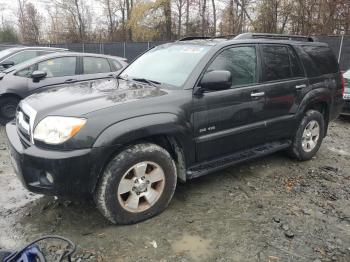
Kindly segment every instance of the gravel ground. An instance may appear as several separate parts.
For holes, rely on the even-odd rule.
[[[340,119],[331,124],[329,133],[316,157],[309,162],[300,162],[290,159],[282,152],[254,161],[242,164],[208,176],[193,180],[184,185],[179,185],[173,200],[167,210],[159,216],[139,224],[130,226],[117,226],[109,224],[98,212],[90,200],[64,200],[32,194],[24,189],[12,171],[6,146],[4,128],[0,128],[0,248],[18,248],[25,243],[45,234],[59,234],[72,239],[79,246],[73,261],[276,261],[350,261],[350,119]]]

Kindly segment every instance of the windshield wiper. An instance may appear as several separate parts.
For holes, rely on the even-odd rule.
[[[126,81],[127,79],[128,81],[127,77],[122,77],[120,74],[119,76],[118,74],[117,79],[121,79]]]
[[[157,81],[147,79],[143,78],[132,78],[133,81],[141,82],[146,83],[155,87],[157,87],[157,85],[161,85],[161,83]]]

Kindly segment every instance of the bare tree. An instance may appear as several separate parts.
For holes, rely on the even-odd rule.
[[[67,38],[71,41],[75,42],[84,41],[87,39],[87,29],[91,24],[91,15],[88,7],[85,1],[81,0],[54,0],[55,5],[61,10],[62,16],[65,21],[66,30],[68,33]]]
[[[206,27],[206,18],[205,20],[206,14],[206,8],[207,4],[206,0],[202,0],[201,13],[200,12],[201,18],[201,33],[203,37],[205,35]]]
[[[217,25],[217,20],[216,7],[215,0],[212,0],[213,17],[213,33],[214,37],[216,35]]]
[[[29,43],[38,44],[40,40],[40,34],[41,22],[42,18],[33,4],[24,0],[18,0],[18,18],[19,28],[21,39],[23,43]]]
[[[177,8],[177,15],[178,17],[177,17],[177,37],[180,38],[182,33],[181,32],[182,32],[182,18],[183,18],[183,8],[184,8],[185,4],[186,3],[185,0],[177,0],[175,1],[175,4]],[[186,23],[187,23],[187,20],[186,20]],[[186,24],[186,27],[187,27],[187,24]],[[186,19],[188,18],[186,17]]]
[[[106,20],[108,29],[108,40],[112,41],[116,40],[116,33],[118,26],[118,11],[120,11],[120,8],[119,1],[113,0],[100,0],[100,2],[104,10],[104,16]]]

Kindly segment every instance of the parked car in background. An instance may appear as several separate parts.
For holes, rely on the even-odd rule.
[[[341,114],[344,115],[350,116],[350,69],[345,72],[344,72],[343,76],[344,80],[344,86],[345,86],[344,90],[344,94],[343,96],[345,103],[342,111]]]
[[[11,48],[0,51],[0,71],[6,70],[7,69],[13,66],[21,63],[36,57],[46,55],[57,52],[61,52],[68,51],[68,49],[61,48],[41,47],[13,47],[15,48]]]
[[[52,54],[33,59],[26,62],[10,68],[0,73],[0,123],[3,124],[14,118],[17,105],[21,99],[33,93],[43,90],[52,86],[67,83],[72,83],[82,81],[95,79],[110,78],[115,77],[123,67],[127,66],[126,59],[112,56],[82,53],[65,52]]]

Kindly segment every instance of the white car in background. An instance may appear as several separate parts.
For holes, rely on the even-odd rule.
[[[343,96],[345,104],[344,105],[343,109],[341,113],[342,115],[346,115],[350,116],[350,69],[343,74],[343,76],[345,84],[344,94]]]

